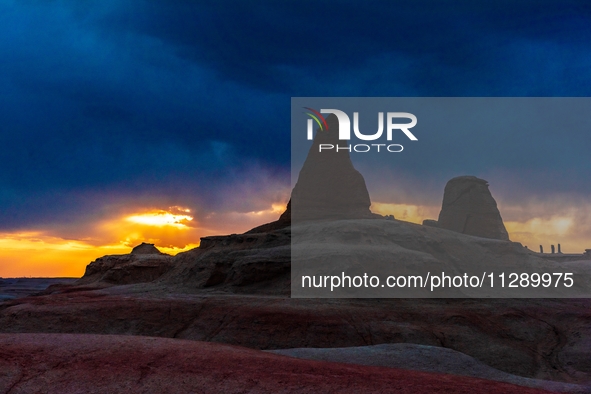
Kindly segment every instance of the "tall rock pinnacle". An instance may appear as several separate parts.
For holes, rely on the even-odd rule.
[[[348,142],[338,140],[339,123],[336,116],[332,114],[326,118],[329,130],[318,130],[303,166],[299,174],[298,180],[292,192],[291,203],[292,216],[294,220],[333,219],[347,219],[370,218],[375,217],[369,210],[371,202],[363,176],[353,167],[348,149],[342,149],[336,150],[336,145],[347,148]],[[320,144],[328,144],[333,145],[335,149],[319,151]]]

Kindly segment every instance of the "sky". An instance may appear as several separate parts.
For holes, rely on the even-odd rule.
[[[0,276],[81,276],[89,261],[106,254],[126,253],[139,242],[152,242],[171,255],[197,246],[201,236],[242,232],[278,217],[290,197],[290,97],[327,96],[537,97],[542,96],[591,97],[591,7],[586,1],[405,1],[382,2],[324,1],[211,1],[137,0],[131,1],[7,0],[0,2],[0,223]],[[566,129],[553,134],[533,133],[521,150],[509,150],[502,164],[475,154],[458,157],[442,150],[433,156],[434,167],[406,168],[395,174],[398,187],[393,195],[369,186],[375,212],[393,212],[397,218],[416,222],[437,217],[446,180],[458,175],[475,175],[488,180],[512,239],[535,247],[561,241],[564,251],[578,253],[591,246],[591,168],[586,162],[591,146],[591,134],[569,135]],[[498,129],[498,141],[512,145],[510,130]],[[474,134],[474,146],[487,150],[482,136]]]

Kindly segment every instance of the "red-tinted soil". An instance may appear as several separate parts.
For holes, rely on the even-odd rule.
[[[497,369],[521,376],[573,383],[588,383],[591,370],[589,352],[591,341],[591,311],[588,300],[364,300],[323,300],[237,295],[203,295],[143,293],[127,288],[117,295],[114,288],[101,290],[76,292],[24,298],[0,304],[0,332],[116,334],[153,336],[232,344],[255,349],[271,349],[309,347],[322,348],[373,345],[383,343],[412,343],[450,348],[469,355]]]
[[[230,345],[163,338],[101,335],[43,334],[0,334],[0,391],[6,393],[230,393],[379,393],[515,393],[523,394],[544,393],[545,391],[478,379],[450,375],[295,359]]]

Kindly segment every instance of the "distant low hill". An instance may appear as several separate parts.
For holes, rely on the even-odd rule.
[[[24,297],[44,290],[51,285],[56,284],[67,284],[72,283],[79,278],[0,278],[0,302],[7,300]]]

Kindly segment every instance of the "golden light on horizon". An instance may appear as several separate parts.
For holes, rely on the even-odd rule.
[[[130,253],[131,248],[143,242],[153,243],[161,252],[173,255],[198,247],[202,236],[239,232],[236,226],[241,224],[233,221],[232,226],[225,225],[212,229],[193,227],[187,225],[194,220],[190,215],[175,213],[179,212],[189,213],[189,210],[171,209],[174,213],[163,210],[159,210],[115,216],[84,227],[78,239],[68,239],[57,235],[61,230],[33,231],[25,231],[9,233],[0,233],[0,277],[79,277],[83,275],[88,264],[96,259],[105,255]],[[267,219],[259,216],[259,221]]]
[[[561,244],[563,253],[582,253],[586,249],[591,248],[591,239],[588,235],[588,229],[576,224],[575,216],[577,211],[573,211],[569,214],[563,215],[556,215],[549,218],[532,217],[519,220],[508,220],[504,221],[510,240],[521,244],[535,251],[539,251],[539,245],[543,245],[545,251],[550,251],[550,245]],[[425,206],[419,205],[373,202],[370,208],[372,212],[382,215],[394,215],[395,219],[420,224],[425,219],[432,219],[437,220],[440,210],[440,206]],[[502,214],[504,208],[500,207]],[[519,207],[519,211],[524,210]]]
[[[193,219],[188,208],[176,206],[167,209],[137,210],[85,225],[81,224],[75,231],[70,230],[65,232],[75,235],[72,240],[58,234],[64,231],[56,229],[0,233],[0,276],[5,277],[39,276],[54,277],[60,276],[79,277],[83,275],[87,264],[99,257],[111,254],[125,254],[130,252],[131,248],[143,242],[153,243],[164,253],[173,255],[198,247],[200,238],[204,230],[189,226]]]
[[[285,209],[286,202],[270,203],[255,211],[214,211],[195,218],[190,209],[178,206],[166,207],[137,207],[117,212],[91,222],[69,223],[51,228],[26,230],[11,232],[0,232],[0,277],[57,277],[61,276],[80,277],[89,263],[97,258],[105,255],[130,253],[131,248],[143,242],[153,243],[161,252],[173,255],[198,247],[201,237],[244,232],[259,225],[276,220]],[[561,244],[563,253],[581,253],[591,246],[591,215],[582,216],[583,207],[547,218],[535,215],[527,216],[523,207],[505,207],[510,213],[505,224],[511,240],[526,245],[533,250],[539,250],[539,245],[544,245],[544,251],[550,251],[550,245]],[[396,219],[419,224],[425,219],[437,219],[441,207],[423,205],[374,202],[370,207],[373,212],[383,215],[393,215]],[[591,204],[587,211],[591,212]]]
[[[506,221],[505,226],[509,234],[510,239],[515,242],[519,242],[531,250],[538,251],[540,245],[544,247],[544,252],[550,252],[550,245],[554,245],[561,244],[563,253],[582,253],[586,249],[591,247],[591,240],[585,233],[585,229],[578,227],[574,218],[569,216],[555,216],[548,218],[542,218],[534,217],[523,222],[515,221]]]
[[[408,204],[382,203],[378,202],[372,202],[370,209],[373,212],[384,216],[389,215],[393,215],[395,219],[418,224],[422,224],[423,220],[428,219],[432,219],[437,220],[440,207],[427,206]]]
[[[142,241],[136,240],[130,244],[126,240],[100,245],[96,245],[84,240],[70,240],[45,234],[41,232],[20,232],[18,233],[0,233],[0,277],[79,277],[83,275],[87,265],[94,260],[105,255],[118,254],[126,254],[130,252],[132,247]],[[156,245],[161,252],[173,255],[198,247],[199,243],[189,242],[179,247]],[[139,238],[147,242],[158,243],[158,239]]]
[[[127,253],[128,248],[123,245],[110,245],[96,246],[80,240],[70,240],[50,235],[40,231],[31,231],[27,232],[0,233],[0,277],[78,277],[82,275],[88,263],[103,255],[112,254]]]
[[[548,235],[563,236],[567,235],[574,223],[573,217],[556,216],[548,219],[536,218],[529,219],[525,222],[508,221],[504,223],[509,232],[520,233],[526,232],[541,235]]]
[[[83,275],[87,265],[94,260],[105,255],[129,253],[133,247],[143,242],[152,243],[162,252],[173,255],[198,247],[202,236],[219,235],[242,232],[270,221],[276,220],[285,209],[285,202],[271,203],[264,210],[247,212],[214,212],[207,218],[201,218],[198,226],[191,210],[181,206],[172,206],[167,208],[151,207],[135,207],[122,212],[112,214],[89,223],[69,223],[65,226],[47,228],[42,230],[32,229],[25,231],[0,233],[0,277],[79,277]]]
[[[286,207],[286,204],[274,203],[273,202],[270,209],[249,212],[248,214],[253,215],[258,215],[281,214],[285,211]]]

